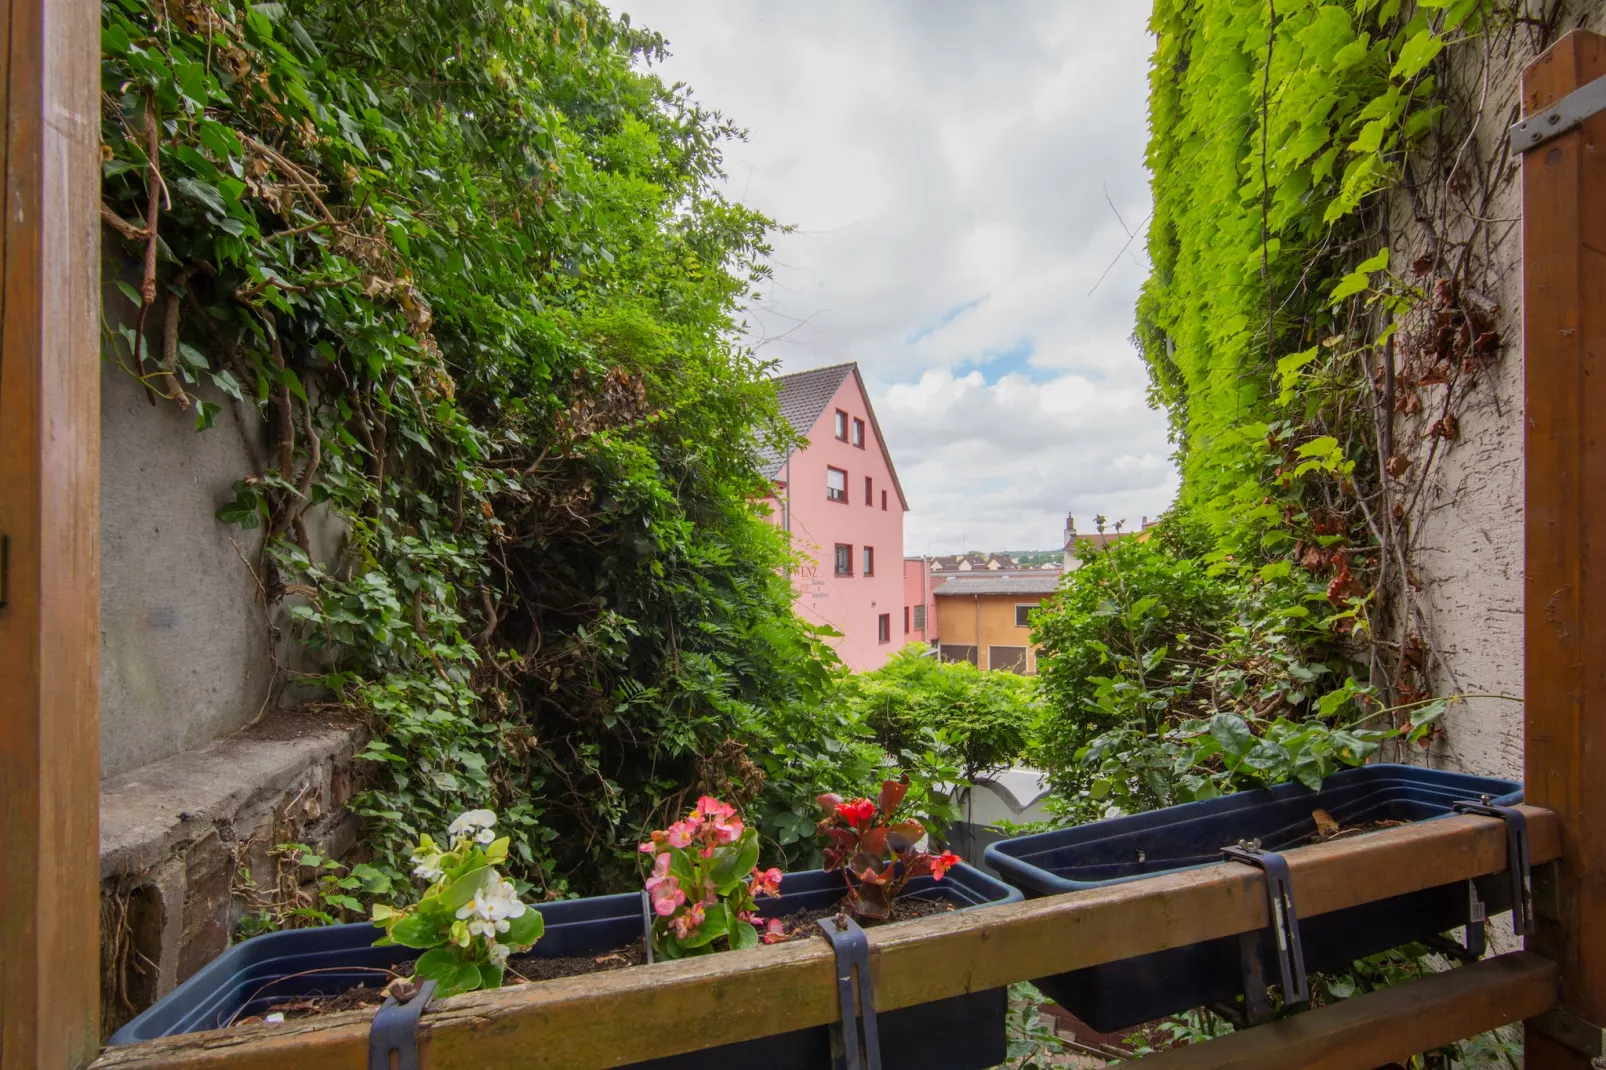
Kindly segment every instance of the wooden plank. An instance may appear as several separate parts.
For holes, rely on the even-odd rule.
[[[1562,820],[1563,855],[1556,872],[1554,904],[1526,946],[1560,963],[1567,1009],[1595,1023],[1606,1023],[1606,700],[1606,568],[1598,551],[1606,551],[1606,453],[1599,436],[1606,427],[1606,118],[1604,114],[1526,154],[1523,163],[1524,217],[1524,365],[1526,402],[1525,749],[1526,799],[1555,811]],[[1581,31],[1570,33],[1525,70],[1523,86],[1525,115],[1544,109],[1582,84],[1606,74],[1606,36]],[[1588,1067],[1590,1059],[1547,1038],[1530,1025],[1527,1031],[1528,1066],[1537,1070]]]
[[[646,1059],[834,1021],[831,954],[822,940],[457,996],[424,1016],[423,1066],[432,1070],[494,1067],[602,1070]],[[1220,865],[1099,889],[910,922],[870,932],[877,1007],[882,1011],[1263,927],[1267,923],[1263,876],[1251,867]],[[1450,817],[1287,852],[1295,893],[1301,911],[1309,916],[1504,869],[1504,824],[1489,818]],[[107,1051],[96,1070],[156,1067],[249,1070],[360,1068],[365,1053],[368,1015],[354,1012],[312,1021],[197,1034]],[[1559,848],[1556,822],[1547,812],[1528,807],[1533,859],[1555,858]]]
[[[0,58],[6,106],[0,258],[0,529],[9,550],[4,609],[0,610],[0,1020],[0,1066],[5,1070],[59,1070],[87,1065],[98,1049],[98,707],[99,364],[99,6],[92,0],[7,0]]]
[[[1514,952],[1353,998],[1276,1022],[1140,1060],[1145,1070],[1283,1070],[1293,1066],[1308,1070],[1369,1070],[1392,1063],[1407,1064],[1410,1056],[1545,1012],[1559,1003],[1557,965],[1529,952]]]

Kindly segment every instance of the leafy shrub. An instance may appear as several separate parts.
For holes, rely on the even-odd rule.
[[[373,727],[371,789],[356,798],[377,866],[401,881],[412,845],[475,801],[500,812],[510,876],[552,896],[617,887],[632,879],[638,835],[680,809],[686,785],[720,774],[718,755],[773,738],[765,719],[780,709],[801,722],[829,685],[834,656],[793,613],[786,540],[756,506],[768,489],[752,447],[787,441],[764,365],[738,343],[737,308],[765,273],[771,222],[720,194],[721,145],[738,131],[650,72],[664,41],[589,0],[530,5],[501,0],[304,0],[246,5],[230,0],[108,0],[103,6],[102,187],[110,255],[144,276],[108,303],[108,357],[205,430],[227,404],[262,426],[270,454],[259,471],[241,472],[218,518],[262,534],[265,551],[252,565],[276,620],[287,610],[316,670],[300,679]],[[756,811],[774,816],[823,790],[791,773]],[[346,537],[334,556],[312,543],[309,516],[334,513]]]
[[[843,679],[833,700],[864,719],[884,747],[895,753],[917,747],[926,733],[932,734],[966,780],[1009,765],[1023,756],[1037,708],[1037,691],[1032,679],[1011,673],[980,670],[967,662],[944,663],[931,656],[928,648],[911,644],[877,670]]]
[[[1176,555],[1173,542],[1126,539],[1090,555],[1034,619],[1034,640],[1043,643],[1038,662],[1047,707],[1035,738],[1034,756],[1049,772],[1063,805],[1078,818],[1149,809],[1296,779],[1312,787],[1341,767],[1363,764],[1387,738],[1422,739],[1447,708],[1443,701],[1420,702],[1396,709],[1384,708],[1334,642],[1334,614],[1323,587],[1288,570],[1243,572]],[[1379,718],[1390,713],[1401,714],[1401,724]]]

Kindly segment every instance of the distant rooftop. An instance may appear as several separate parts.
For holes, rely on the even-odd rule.
[[[1045,595],[1057,591],[1061,575],[1056,572],[1034,572],[1028,573],[999,574],[979,573],[950,575],[942,584],[933,590],[934,596],[960,596],[1002,594],[1025,594]]]

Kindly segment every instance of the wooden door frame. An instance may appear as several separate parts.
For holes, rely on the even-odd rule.
[[[99,1048],[98,678],[99,510],[99,6],[92,0],[7,0],[0,34],[6,125],[0,149],[4,215],[0,236],[0,531],[5,555],[0,631],[0,958],[0,1070],[56,1070],[86,1066]]]

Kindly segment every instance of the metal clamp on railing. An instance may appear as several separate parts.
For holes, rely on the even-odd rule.
[[[1257,839],[1222,848],[1226,859],[1258,867],[1265,874],[1267,887],[1269,926],[1274,936],[1285,1004],[1308,1002],[1310,994],[1289,870],[1285,859],[1278,853],[1262,850]],[[1245,933],[1240,936],[1240,954],[1242,961],[1249,1024],[1260,1024],[1270,1019],[1271,1011],[1259,955],[1259,933]]]
[[[371,1023],[369,1053],[369,1070],[393,1070],[392,1055],[396,1057],[394,1070],[419,1070],[419,1058],[417,1028],[420,1017],[432,998],[436,985],[435,980],[426,980],[404,1001],[399,1001],[394,994],[388,996]]]
[[[1491,804],[1489,796],[1484,795],[1479,802],[1459,801],[1452,803],[1453,812],[1500,818],[1505,824],[1507,843],[1507,867],[1511,888],[1514,933],[1518,935],[1533,935],[1533,915],[1532,880],[1525,815],[1518,808]]]
[[[867,938],[861,927],[844,913],[817,922],[834,949],[841,1022],[831,1026],[833,1065],[839,1070],[881,1070],[878,1029],[872,988]],[[854,974],[858,977],[858,1003],[863,1015],[855,1012]]]

